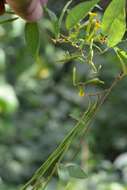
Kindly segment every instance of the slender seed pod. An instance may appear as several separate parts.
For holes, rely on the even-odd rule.
[[[47,2],[47,0],[6,0],[9,5],[10,5],[17,15],[18,15],[24,19],[30,22],[33,22],[38,20],[42,17],[43,13],[43,11],[42,6],[46,4]]]

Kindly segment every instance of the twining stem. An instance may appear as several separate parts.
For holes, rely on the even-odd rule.
[[[57,164],[59,163],[69,148],[72,143],[72,142],[77,136],[81,136],[81,133],[86,135],[86,134],[90,128],[90,125],[93,120],[109,95],[113,89],[117,84],[124,76],[123,74],[119,74],[115,79],[112,84],[101,99],[99,103],[98,102],[98,101],[92,105],[89,106],[88,109],[83,115],[76,125],[71,131],[60,144],[57,149],[53,152],[43,165],[36,171],[34,175],[24,186],[21,190],[26,190],[30,187],[31,190],[38,190],[38,185],[41,184],[39,185],[45,184],[43,190],[44,190],[47,184],[54,174],[56,169]],[[47,173],[50,171],[50,174]],[[51,172],[50,170],[51,168]],[[47,174],[47,178],[46,176]]]
[[[114,88],[118,83],[119,82],[125,77],[124,73],[119,73],[118,75],[113,81],[110,87],[104,91],[105,93],[105,94],[101,99],[97,109],[93,116],[92,121],[91,119],[91,123],[99,111],[101,107],[107,99],[110,94]],[[80,140],[81,138],[81,142],[83,137],[84,139],[84,136],[86,136],[88,132],[91,128],[90,127],[91,125],[89,124],[85,129],[82,134]],[[79,145],[77,149],[73,156],[72,156],[71,160],[74,160],[77,155],[79,151],[81,146],[80,145],[82,143],[79,143]],[[95,96],[95,94],[90,94],[86,95],[89,97],[89,95],[91,96]],[[100,93],[97,93],[96,96],[100,96]]]

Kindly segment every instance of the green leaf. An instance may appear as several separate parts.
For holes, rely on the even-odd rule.
[[[124,74],[127,75],[127,52],[125,52],[125,51],[121,49],[116,47],[117,48],[114,48],[115,51],[118,58],[119,58],[122,68]]]
[[[92,84],[104,84],[104,81],[103,81],[96,77],[96,78],[91,79],[86,81],[85,84],[85,85]]]
[[[76,24],[78,24],[79,21],[86,17],[89,12],[100,0],[91,0],[93,1],[89,1],[81,3],[80,3],[72,9],[70,10],[66,19],[66,28],[69,30],[73,28]]]
[[[61,180],[65,182],[67,182],[69,179],[70,178],[69,173],[66,166],[64,164],[60,164],[58,168],[58,175],[60,179]]]
[[[9,85],[3,84],[4,85],[0,85],[0,112],[8,114],[10,114],[14,112],[15,112],[18,107],[19,104],[13,88]]]
[[[87,175],[84,171],[79,165],[72,163],[65,165],[64,164],[60,164],[58,168],[58,173],[59,177],[62,181],[66,182],[72,178],[83,179],[87,177]]]
[[[53,30],[53,32],[55,36],[55,38],[59,37],[60,31],[59,25],[59,21],[55,13],[46,7],[45,9],[47,12],[50,18]]]
[[[25,38],[27,46],[27,48],[33,57],[36,58],[38,54],[40,45],[40,38],[38,24],[36,23],[26,23],[25,28]]]
[[[61,13],[59,20],[59,28],[61,28],[63,19],[66,12],[69,6],[72,2],[72,0],[71,0],[69,1],[68,1],[66,5],[64,7]]]
[[[125,33],[126,29],[126,22],[125,5],[125,0],[112,0],[112,1],[109,5],[104,14],[102,22],[102,31],[104,34],[104,35],[108,36],[108,38],[107,42],[109,47],[112,47],[119,43],[123,37]]]
[[[0,24],[3,24],[10,23],[17,20],[18,18],[19,20],[19,17],[15,17],[13,18],[0,21]]]
[[[67,170],[70,176],[71,177],[81,179],[83,179],[87,177],[87,175],[84,171],[79,165],[75,164],[70,164],[67,166]]]

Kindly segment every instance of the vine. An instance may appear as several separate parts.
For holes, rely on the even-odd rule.
[[[78,121],[76,125],[72,130],[65,138],[58,147],[49,157],[43,165],[38,169],[34,175],[24,186],[21,190],[27,190],[28,187],[34,190],[38,190],[40,188],[45,189],[45,188],[55,172],[56,172],[57,168],[61,161],[63,157],[69,148],[75,138],[85,136],[90,129],[90,125],[93,120],[96,116],[101,107],[107,99],[113,89],[118,83],[120,81],[124,78],[123,72],[122,74],[119,74],[114,80],[111,85],[108,89],[106,93],[102,96],[100,100],[96,100],[95,103],[90,103],[87,110],[85,111],[83,115]],[[75,157],[74,155],[73,159]],[[48,172],[48,176],[47,174]]]
[[[62,34],[60,31],[60,26],[65,13],[72,1],[68,2],[68,3],[63,10],[62,15],[59,20],[56,15],[46,8],[46,10],[53,24],[53,32],[55,38],[51,40],[56,44],[60,43],[61,44],[65,43],[72,47],[73,51],[71,53],[67,51],[63,60],[59,61],[65,62],[68,60],[74,60],[76,59],[82,63],[88,64],[90,69],[91,77],[90,79],[84,82],[77,81],[77,69],[75,66],[73,69],[73,83],[74,87],[79,89],[79,95],[87,97],[92,96],[96,96],[97,98],[96,102],[90,106],[83,116],[78,122],[75,127],[65,139],[51,155],[48,160],[44,163],[29,182],[24,186],[22,190],[26,190],[29,186],[34,189],[38,189],[38,179],[41,187],[45,188],[48,182],[51,178],[56,170],[59,163],[74,139],[82,134],[86,134],[90,128],[90,124],[93,119],[96,115],[102,105],[118,82],[126,75],[126,53],[122,51],[116,46],[122,39],[126,29],[125,12],[125,1],[121,1],[121,5],[118,9],[117,16],[115,19],[113,14],[109,19],[111,11],[113,11],[117,4],[115,0],[111,2],[109,6],[106,10],[101,22],[98,17],[98,13],[89,11],[100,1],[94,0],[93,1],[80,3],[71,10],[69,12],[66,19],[66,28],[68,32],[68,35]],[[110,48],[114,49],[121,63],[122,69],[122,74],[118,75],[115,79],[110,87],[104,91],[104,95],[102,97],[102,91],[94,94],[87,94],[85,89],[86,85],[99,83],[103,84],[105,83],[98,78],[99,72],[102,66],[97,67],[93,60],[94,60],[95,48],[101,55]],[[114,27],[120,18],[122,20],[121,24],[121,28],[117,31],[117,35],[114,36]],[[50,170],[51,175],[44,178],[45,174]],[[84,20],[86,15],[89,15],[88,19]],[[105,47],[102,50],[100,46]],[[116,14],[116,12],[113,13]]]
[[[112,0],[102,15],[102,8],[98,4],[101,0],[96,0],[86,1],[78,4],[70,9],[71,3],[72,5],[72,0],[67,3],[61,12],[61,14],[59,17],[46,6],[47,1],[42,0],[38,0],[33,8],[33,4],[34,0],[26,2],[22,1],[17,2],[16,0],[7,0],[8,4],[10,5],[14,12],[10,11],[10,9],[6,11],[5,8],[5,1],[1,0],[1,14],[8,14],[9,18],[0,22],[0,24],[6,23],[14,21],[19,18],[12,15],[15,14],[21,17],[27,21],[25,25],[25,38],[28,51],[30,52],[36,63],[39,57],[40,39],[40,30],[39,25],[36,21],[42,17],[42,11],[41,4],[44,9],[49,19],[52,28],[48,31],[51,37],[52,43],[59,45],[60,44],[67,44],[67,51],[65,51],[64,57],[58,61],[64,63],[68,61],[78,60],[79,63],[86,64],[89,68],[89,79],[85,81],[78,81],[78,68],[73,67],[73,74],[72,79],[74,88],[78,89],[79,96],[87,98],[95,96],[94,102],[89,101],[88,109],[83,113],[81,118],[77,122],[75,126],[64,139],[56,149],[49,157],[44,163],[35,173],[31,179],[20,189],[23,190],[37,190],[40,188],[45,189],[48,183],[54,174],[58,169],[62,159],[74,140],[82,136],[81,134],[86,135],[89,129],[91,123],[115,86],[121,80],[127,75],[127,52],[120,48],[119,49],[119,44],[124,38],[126,30],[126,14],[125,10],[126,0]],[[94,93],[87,93],[86,87],[92,84],[96,85],[100,84],[104,85],[104,81],[100,80],[100,70],[103,68],[102,65],[97,66],[94,60],[95,54],[101,55],[109,51],[107,50],[112,49],[115,53],[119,60],[121,65],[121,73],[115,78],[113,82],[109,88],[103,91]],[[64,23],[64,31],[61,29]],[[116,33],[117,24],[119,26]],[[83,171],[80,169],[83,176]],[[92,10],[96,7],[95,11]]]

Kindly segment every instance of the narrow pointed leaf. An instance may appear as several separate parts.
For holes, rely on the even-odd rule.
[[[116,48],[113,49],[115,50],[117,57],[118,57],[121,64],[122,68],[124,74],[127,75],[127,52],[125,52],[125,51],[121,49],[116,47]]]
[[[59,37],[60,33],[59,22],[59,20],[55,13],[46,7],[45,9],[47,12],[51,21],[52,26],[53,30],[53,34],[55,35],[55,38]]]
[[[34,58],[37,56],[39,50],[40,44],[40,40],[39,31],[38,24],[36,23],[26,23],[25,28],[25,39],[28,51],[29,51]]]
[[[67,166],[67,170],[70,176],[71,177],[79,179],[83,179],[87,177],[87,175],[84,171],[79,165],[75,164],[71,164]]]
[[[86,17],[90,10],[94,8],[94,6],[101,0],[90,0],[92,1],[88,1],[80,3],[70,10],[66,19],[66,28],[69,30],[73,28],[76,24],[78,24],[79,21]]]

